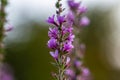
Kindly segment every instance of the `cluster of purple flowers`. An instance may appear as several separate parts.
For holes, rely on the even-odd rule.
[[[75,34],[76,36],[80,34],[81,27],[88,26],[90,22],[90,20],[85,16],[82,15],[87,12],[87,8],[86,7],[81,5],[81,2],[75,2],[75,0],[68,0],[68,5],[70,9],[69,10],[68,14],[66,15],[61,16],[60,12],[61,13],[63,9],[61,7],[62,5],[58,3],[62,0],[58,0],[57,4],[56,5],[58,9],[57,12],[56,10],[57,15],[53,15],[53,16],[48,18],[47,22],[53,25],[54,25],[54,27],[50,27],[48,33],[48,35],[50,39],[47,44],[50,49],[53,50],[50,53],[50,54],[55,60],[57,65],[61,72],[59,73],[58,73],[57,77],[56,74],[55,75],[57,78],[57,80],[90,80],[90,73],[89,69],[85,67],[83,62],[82,60],[84,56],[85,49],[85,45],[81,44],[80,46],[79,43],[79,38],[75,38]],[[70,59],[69,55],[67,55],[71,53],[74,53],[73,56],[70,57],[73,59]],[[61,78],[60,74],[64,75],[64,77],[62,76],[64,78]],[[73,25],[74,27],[74,31],[75,31],[73,35]],[[74,47],[73,44],[73,40],[74,42]],[[71,49],[76,48],[73,50]],[[71,61],[72,63],[69,62]],[[70,64],[72,65],[69,65]]]
[[[84,62],[82,60],[84,57],[85,49],[85,45],[83,44],[79,45],[79,39],[81,39],[76,37],[75,40],[75,45],[74,43],[75,48],[74,52],[74,56],[72,56],[73,61],[71,62],[73,62],[71,67],[70,68],[65,71],[67,72],[65,72],[69,79],[70,80],[91,80],[91,75],[89,69],[84,66]],[[87,12],[87,8],[86,7],[81,5],[81,2],[75,2],[75,0],[68,0],[68,5],[70,9],[68,14],[67,16],[67,20],[68,18],[69,22],[72,22],[74,26],[75,34],[76,35],[80,34],[80,31],[82,27],[87,26],[89,25],[90,21],[88,18],[88,17],[82,15]]]
[[[70,80],[92,80],[91,74],[90,70],[86,67],[84,65],[83,61],[81,60],[80,59],[77,55],[77,59],[76,57],[74,61],[73,59],[73,66],[70,68],[65,71],[67,72],[65,72],[69,79]],[[85,48],[85,47],[82,43],[80,46],[81,53],[82,55],[81,54],[82,58],[84,56]]]
[[[68,5],[70,8],[70,12],[68,14],[68,19],[72,21],[76,26],[88,26],[90,22],[90,20],[85,16],[83,16],[81,15],[87,12],[87,8],[86,7],[81,5],[81,2],[75,2],[75,0],[68,0]],[[76,20],[76,18],[77,18],[77,19]]]
[[[55,15],[53,15],[53,16],[48,18],[47,22],[54,25],[54,27],[50,28],[49,29],[48,35],[50,39],[47,44],[49,48],[53,50],[55,52],[50,52],[51,56],[56,59],[58,59],[58,55],[60,55],[60,53],[70,53],[74,47],[72,43],[73,43],[74,37],[75,37],[73,33],[73,29],[72,26],[65,26],[64,24],[66,23],[66,19],[65,15],[63,16],[57,15],[57,20],[55,20]]]
[[[73,47],[74,49],[73,43],[75,36],[73,33],[73,29],[72,24],[74,24],[68,21],[70,20],[68,20],[66,15],[61,15],[61,13],[64,9],[61,8],[62,4],[59,2],[62,0],[58,0],[57,4],[56,2],[56,8],[59,10],[56,10],[56,15],[52,15],[54,16],[48,18],[47,22],[53,25],[55,27],[50,27],[48,33],[49,38],[50,38],[47,44],[48,46],[52,51],[50,51],[50,55],[55,59],[55,63],[57,66],[59,70],[58,69],[58,74],[55,74],[54,77],[58,80],[66,80],[65,74],[65,70],[70,66],[70,62],[71,60],[69,56],[69,55],[72,51]]]

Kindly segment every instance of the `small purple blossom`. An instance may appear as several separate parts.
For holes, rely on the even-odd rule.
[[[86,13],[87,11],[87,7],[83,6],[80,6],[78,10],[79,13]]]
[[[58,28],[54,27],[56,28],[49,28],[48,36],[51,38],[53,38],[57,39],[58,37]]]
[[[65,15],[61,16],[59,15],[58,14],[57,19],[60,25],[65,22]]]
[[[68,33],[71,34],[73,30],[73,27],[68,27],[62,26],[62,34],[64,35]]]
[[[81,18],[80,22],[80,26],[88,26],[90,22],[90,20],[86,17],[85,16]]]
[[[66,75],[72,78],[76,75],[75,74],[73,70],[71,69],[67,69],[65,72]]]
[[[82,75],[85,76],[89,76],[90,74],[90,72],[88,68],[83,68],[82,71]]]
[[[48,42],[47,44],[49,48],[54,49],[56,49],[58,45],[57,42],[57,40],[53,38],[51,38]]]
[[[83,63],[77,60],[75,60],[74,65],[76,68],[82,67],[81,66],[82,64]]]
[[[66,30],[68,33],[72,33],[73,29],[73,27],[67,27]]]
[[[75,36],[76,35],[70,34],[69,34],[67,39],[65,39],[72,42],[74,40]]]
[[[74,14],[72,13],[74,12],[70,12],[67,14],[67,18],[69,22],[73,22],[75,18]]]
[[[58,54],[59,56],[58,50],[55,50],[55,52],[50,52],[50,54],[53,58],[57,60],[58,58]]]
[[[88,68],[83,68],[82,70],[82,74],[78,76],[77,75],[78,80],[92,80],[92,78],[90,72]]]
[[[55,19],[55,15],[53,15],[53,16],[48,18],[47,22],[51,24],[53,24],[57,26],[59,25],[56,23],[54,17]]]
[[[73,0],[68,0],[68,4],[71,9],[77,9],[79,7],[80,3],[76,2]]]
[[[74,47],[71,42],[65,42],[63,48],[63,52],[71,52],[71,51]]]
[[[55,20],[54,22],[55,15],[53,15],[53,16],[48,18],[47,22],[50,23],[54,24]]]

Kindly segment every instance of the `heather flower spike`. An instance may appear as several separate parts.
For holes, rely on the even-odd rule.
[[[85,29],[83,27],[88,26],[90,24],[90,21],[87,16],[83,16],[83,14],[87,12],[87,8],[85,6],[81,5],[82,4],[82,2],[75,2],[75,0],[68,0],[68,6],[69,6],[69,13],[68,13],[66,18],[67,18],[67,21],[68,23],[72,23],[74,27],[73,27],[75,32],[74,33],[76,35],[70,34],[68,35],[68,37],[65,39],[69,41],[73,41],[74,40],[74,46],[71,45],[71,43],[64,43],[64,48],[63,49],[64,51],[66,51],[66,52],[71,52],[70,50],[71,50],[71,48],[73,48],[74,47],[74,50],[72,51],[74,54],[73,53],[71,57],[72,59],[71,59],[72,61],[71,62],[73,62],[73,63],[71,63],[71,65],[70,68],[67,69],[66,71],[66,73],[68,80],[91,80],[91,77],[90,76],[91,76],[90,70],[87,67],[85,67],[84,62],[83,63],[84,55],[85,55],[84,53],[85,53],[85,45],[83,43],[80,43],[81,42],[81,40],[79,40],[80,38],[77,35],[79,35],[81,32],[82,29]],[[75,37],[75,35],[78,37]],[[74,39],[74,37],[76,38]],[[73,72],[74,72],[74,73]]]
[[[67,25],[71,24],[67,22],[69,22],[67,18],[66,19],[66,15],[61,15],[61,13],[65,10],[63,9],[62,8],[61,0],[58,0],[56,4],[56,9],[57,7],[56,14],[57,15],[52,15],[54,16],[48,18],[47,22],[54,25],[55,26],[51,28],[51,27],[49,28],[48,35],[50,39],[49,40],[47,43],[48,48],[49,48],[53,51],[50,51],[50,55],[52,56],[55,61],[55,63],[59,70],[58,69],[58,73],[53,73],[55,74],[54,78],[57,80],[68,80],[65,74],[66,69],[69,67],[70,61],[71,60],[70,57],[69,57],[72,50],[74,48],[73,43],[75,36],[73,33],[73,29],[72,24],[69,26]]]

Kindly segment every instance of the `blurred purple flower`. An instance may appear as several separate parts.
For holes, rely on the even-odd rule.
[[[82,62],[78,60],[75,60],[74,65],[76,68],[80,68],[82,64]]]
[[[67,14],[67,19],[69,22],[73,22],[75,18],[75,17],[72,11]]]
[[[78,10],[79,13],[86,13],[87,11],[87,7],[83,6],[80,6]]]
[[[65,72],[65,74],[71,78],[73,78],[75,75],[74,71],[71,69],[67,69]]]
[[[90,23],[90,19],[89,21],[88,17],[85,16],[81,18],[80,22],[80,26],[88,26]]]
[[[82,71],[82,75],[85,76],[89,76],[90,74],[90,72],[88,68],[83,68]]]
[[[68,0],[68,4],[71,9],[78,9],[78,8],[80,4],[81,3],[76,2],[73,0]]]

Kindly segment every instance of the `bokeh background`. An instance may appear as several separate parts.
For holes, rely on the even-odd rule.
[[[56,0],[8,0],[9,2],[8,6],[6,8],[7,17],[8,23],[13,25],[14,27],[13,31],[7,33],[7,36],[4,41],[5,41],[6,51],[6,61],[12,68],[14,72],[15,78],[15,80],[52,80],[51,75],[51,71],[55,71],[55,67],[50,64],[51,60],[52,62],[53,60],[49,54],[49,51],[46,44],[48,39],[47,35],[48,27],[51,26],[46,23],[46,21],[47,17],[55,13],[55,8],[54,3],[55,5]],[[88,12],[86,15],[90,18],[91,22],[91,24],[87,27],[86,27],[82,33],[81,37],[82,41],[86,44],[87,50],[86,48],[85,63],[87,65],[90,70],[92,74],[94,80],[120,80],[120,28],[120,1],[118,0],[82,0],[83,4],[87,6],[88,8]],[[63,4],[66,9],[66,13],[68,8],[66,1],[68,0],[63,0]]]

